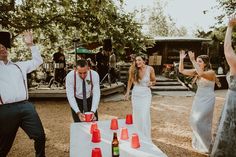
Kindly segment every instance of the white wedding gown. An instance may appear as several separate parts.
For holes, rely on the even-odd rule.
[[[200,78],[197,82],[198,87],[197,90],[196,94],[193,101],[192,110],[190,117],[190,124],[193,132],[192,141],[192,145],[197,151],[205,153],[208,153],[209,151],[210,146],[212,138],[211,129],[212,131],[212,121],[214,108],[215,100],[214,87],[215,83],[214,81],[210,81],[203,78]]]
[[[142,79],[139,83],[135,83],[135,84],[132,91],[132,102],[133,116],[134,124],[140,133],[141,132],[147,139],[151,140],[151,122],[150,111],[151,101],[152,97],[150,87],[149,89],[148,85],[150,81],[150,66],[146,66],[145,74],[144,75]]]

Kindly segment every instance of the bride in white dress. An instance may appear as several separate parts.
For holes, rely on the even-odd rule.
[[[130,70],[129,71],[129,80],[127,88],[127,91],[125,95],[125,99],[128,100],[129,95],[131,86],[133,84],[134,86],[132,90],[131,103],[132,101],[133,116],[134,124],[138,130],[140,132],[147,138],[151,141],[151,121],[150,112],[151,100],[152,98],[150,86],[155,85],[156,80],[155,75],[154,68],[145,64],[145,59],[146,59],[144,55],[137,55],[135,59],[135,64],[131,66]]]
[[[193,132],[192,141],[192,147],[198,151],[204,153],[209,153],[209,152],[212,136],[211,132],[212,128],[212,122],[215,100],[215,95],[214,90],[215,82],[217,81],[215,72],[210,68],[210,66],[209,59],[207,55],[202,55],[198,56],[196,60],[195,59],[194,53],[190,51],[188,53],[190,59],[193,65],[194,69],[184,69],[183,61],[186,56],[185,51],[180,51],[180,57],[179,72],[185,75],[189,76],[193,76],[197,83],[197,90],[193,101],[191,114],[190,117],[190,125]]]

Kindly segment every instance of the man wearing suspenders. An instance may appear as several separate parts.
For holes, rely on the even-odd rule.
[[[84,113],[87,112],[91,112],[93,113],[92,118],[92,120],[98,120],[97,110],[100,99],[100,86],[99,82],[100,82],[98,73],[95,71],[90,69],[86,60],[82,59],[77,61],[76,69],[72,71],[67,74],[66,79],[66,88],[67,98],[71,107],[72,111],[72,115],[74,122],[80,122],[85,121],[85,117]]]
[[[45,157],[45,135],[43,127],[40,119],[37,113],[33,104],[28,101],[28,93],[27,80],[26,75],[34,70],[43,63],[38,47],[33,45],[33,37],[31,32],[24,32],[24,41],[32,53],[32,60],[14,63],[8,59],[8,53],[7,48],[10,48],[10,32],[0,32],[0,157],[6,157],[11,148],[15,138],[18,128],[21,127],[25,131],[29,138],[34,140],[35,156],[40,157]]]

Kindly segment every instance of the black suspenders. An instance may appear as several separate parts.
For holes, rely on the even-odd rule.
[[[26,94],[26,101],[28,98],[28,91],[26,86],[26,82],[24,78],[23,72],[22,71],[18,65],[14,63],[13,65],[15,65],[20,71],[22,76],[23,82],[25,88]],[[3,104],[4,104],[2,99],[0,95],[0,103]]]
[[[17,64],[13,64],[20,70],[22,76],[23,82],[25,88],[26,96],[26,101],[28,98],[28,91],[26,85],[26,81],[25,81],[23,73],[19,66]]]

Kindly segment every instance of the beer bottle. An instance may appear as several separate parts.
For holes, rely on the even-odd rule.
[[[117,133],[115,131],[113,134],[112,149],[112,157],[119,157],[120,153],[119,152],[119,142],[117,137]]]

